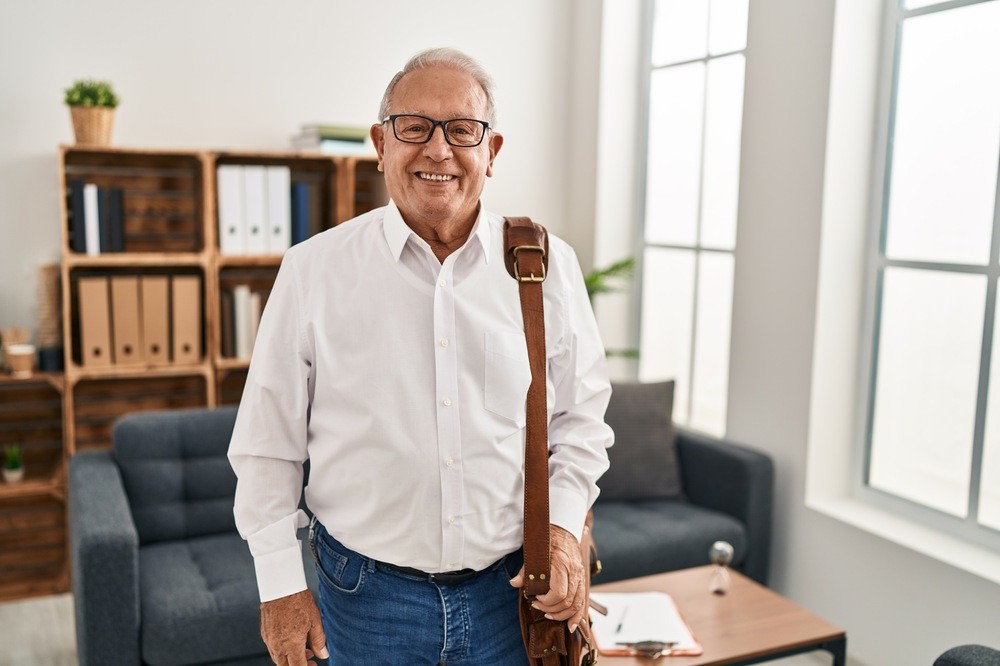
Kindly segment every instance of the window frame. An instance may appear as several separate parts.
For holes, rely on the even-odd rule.
[[[652,61],[656,0],[643,0],[640,48],[640,97],[637,134],[639,167],[636,171],[637,183],[636,192],[637,220],[635,238],[636,276],[632,327],[638,350],[642,351],[644,276],[646,250],[652,248],[693,252],[695,265],[693,284],[691,342],[688,351],[687,413],[683,415],[683,421],[672,415],[683,427],[698,431],[697,426],[691,425],[698,321],[698,299],[701,280],[701,253],[715,253],[729,255],[735,263],[738,246],[736,237],[730,249],[703,246],[700,239],[703,220],[702,198],[704,186],[704,165],[708,90],[708,63],[742,53],[744,60],[744,78],[741,99],[745,100],[746,90],[745,79],[747,44],[741,49],[722,53],[655,66]],[[652,80],[653,73],[658,70],[688,65],[700,62],[705,64],[705,79],[702,95],[701,162],[698,184],[698,211],[695,233],[695,241],[691,246],[647,241],[647,188],[649,165],[650,135],[649,128]],[[709,434],[725,437],[729,425],[724,417],[720,431]],[[723,396],[723,414],[728,414],[728,396]],[[636,365],[636,375],[642,377],[640,357]],[[732,330],[732,317],[730,313],[730,335]],[[741,111],[741,134],[743,120]],[[731,288],[735,291],[735,281]]]
[[[994,335],[1000,335],[1000,327],[996,326],[998,286],[1000,279],[1000,169],[995,194],[993,224],[989,261],[986,266],[915,260],[890,259],[885,256],[892,163],[892,147],[890,143],[895,123],[903,26],[906,19],[999,0],[952,0],[914,9],[904,9],[902,0],[883,0],[883,16],[872,166],[867,248],[862,341],[860,346],[859,387],[852,490],[856,497],[876,508],[896,514],[937,531],[1000,553],[1000,530],[978,523],[987,406]],[[871,462],[883,290],[886,268],[910,268],[987,276],[987,281],[975,415],[967,516],[962,518],[871,486],[868,482]]]

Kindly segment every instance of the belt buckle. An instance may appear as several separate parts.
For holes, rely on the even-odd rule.
[[[520,282],[542,282],[546,279],[545,250],[543,247],[535,245],[522,245],[511,248],[514,258],[513,267],[516,280]],[[536,251],[541,253],[542,260],[540,277],[536,277],[533,273],[526,277],[521,276],[519,267],[518,258],[519,253],[526,250],[531,251]]]

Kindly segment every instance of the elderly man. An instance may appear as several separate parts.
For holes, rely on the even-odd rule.
[[[273,659],[280,664],[303,664],[315,653],[335,664],[526,664],[517,617],[517,596],[522,583],[524,402],[530,377],[517,285],[503,266],[503,217],[483,210],[479,197],[504,139],[496,130],[492,79],[473,59],[449,48],[418,53],[388,84],[372,134],[391,204],[335,227],[287,251],[263,315],[229,453],[239,479],[234,515],[254,557],[261,600],[261,631]],[[535,600],[537,607],[575,628],[584,616],[583,571],[578,542],[614,437],[602,420],[610,395],[602,348],[576,256],[564,242],[551,237],[548,277],[544,285],[550,451],[551,592]],[[296,530],[310,523],[298,506],[306,458],[312,465],[305,497],[311,513],[310,541],[320,581],[319,611],[307,589]]]

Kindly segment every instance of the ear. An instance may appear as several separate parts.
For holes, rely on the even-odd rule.
[[[383,162],[384,152],[385,132],[384,134],[383,124],[373,124],[370,129],[370,136],[377,152],[378,160],[377,170],[381,172],[383,171]]]
[[[489,160],[486,172],[487,177],[492,177],[492,167],[494,159],[499,152],[503,144],[503,136],[498,133],[493,133],[488,143],[489,155]]]

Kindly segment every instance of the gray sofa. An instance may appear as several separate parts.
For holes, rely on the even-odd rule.
[[[69,505],[71,561],[79,660],[82,666],[214,664],[270,664],[258,631],[258,599],[251,557],[234,524],[232,506],[236,480],[225,455],[237,410],[223,408],[135,414],[123,418],[115,425],[112,450],[81,452],[70,460]],[[626,498],[613,489],[595,505],[595,535],[604,568],[598,583],[706,563],[708,547],[715,539],[728,539],[736,548],[736,566],[762,582],[766,580],[769,548],[772,473],[769,459],[759,453],[682,431],[676,437],[681,487],[679,496]],[[622,460],[621,468],[660,466],[662,460]],[[629,452],[631,433],[618,434],[619,457]],[[309,585],[316,591],[315,572],[311,562],[305,562]],[[626,387],[614,400],[638,403]],[[626,497],[636,489],[623,488]]]

